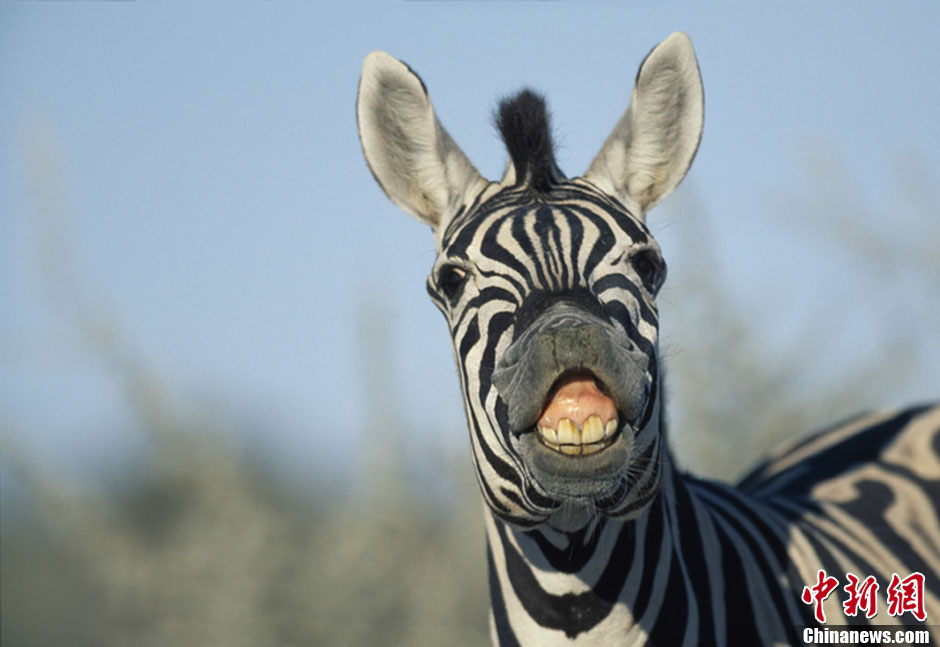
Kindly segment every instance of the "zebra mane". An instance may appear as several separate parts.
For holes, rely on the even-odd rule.
[[[517,183],[527,182],[535,190],[541,193],[548,193],[554,183],[556,171],[549,117],[543,96],[525,88],[515,96],[503,99],[500,103],[496,117],[496,124],[507,147],[515,172]]]

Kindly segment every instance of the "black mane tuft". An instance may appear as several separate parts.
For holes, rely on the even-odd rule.
[[[530,90],[526,89],[515,96],[501,101],[496,118],[496,124],[506,145],[515,169],[517,181],[521,183],[527,181],[532,188],[541,193],[546,193],[550,191],[554,181],[555,162],[548,115],[544,98]]]

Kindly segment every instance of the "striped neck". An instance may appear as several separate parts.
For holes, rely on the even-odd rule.
[[[517,645],[567,645],[574,641],[579,645],[691,645],[711,643],[709,637],[728,634],[727,620],[711,606],[711,600],[720,600],[726,593],[715,583],[720,564],[707,564],[704,528],[713,526],[712,511],[699,487],[736,498],[726,486],[689,479],[674,470],[670,456],[664,451],[660,493],[636,519],[623,521],[599,518],[578,532],[564,533],[542,527],[536,530],[521,530],[503,523],[486,510],[493,643],[505,647]]]
[[[612,637],[619,636],[615,645],[634,635],[641,643],[645,631],[641,628],[645,608],[657,610],[666,592],[683,574],[670,571],[677,562],[676,537],[681,535],[682,513],[694,514],[692,506],[676,505],[677,488],[670,458],[664,452],[660,494],[636,519],[625,521],[597,518],[576,532],[566,533],[543,526],[534,530],[521,530],[505,524],[486,510],[489,573],[492,608],[491,629],[494,633],[494,643],[502,646],[565,644],[568,640],[577,638],[580,644],[609,644]],[[648,564],[658,564],[657,569],[649,569]],[[678,489],[685,493],[685,488],[680,482]]]

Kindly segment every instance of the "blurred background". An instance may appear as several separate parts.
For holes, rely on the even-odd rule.
[[[940,153],[938,3],[782,3],[778,5],[434,1],[167,5],[138,3],[0,3],[0,641],[4,645],[469,645],[487,642],[483,528],[449,338],[423,287],[434,257],[431,232],[386,201],[361,158],[353,107],[362,58],[381,48],[409,63],[423,77],[444,125],[485,176],[499,178],[507,157],[489,117],[499,98],[527,85],[548,95],[562,168],[571,176],[583,172],[626,106],[637,66],[651,47],[678,28],[693,37],[706,86],[706,127],[698,157],[681,189],[648,217],[671,269],[660,300],[672,446],[682,466],[696,473],[732,480],[774,444],[864,409],[909,405],[940,396]]]

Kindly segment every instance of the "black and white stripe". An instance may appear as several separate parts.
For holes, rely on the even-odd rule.
[[[940,620],[940,406],[860,417],[781,451],[735,486],[697,479],[677,471],[666,447],[659,374],[657,294],[666,268],[643,215],[681,181],[698,147],[703,119],[701,80],[690,41],[676,33],[653,50],[640,68],[631,104],[584,176],[568,180],[555,164],[544,102],[528,90],[501,105],[498,124],[512,159],[500,182],[484,180],[438,122],[423,83],[406,65],[378,51],[369,55],[363,70],[357,110],[363,152],[379,184],[396,204],[433,227],[438,254],[426,288],[450,327],[469,428],[474,465],[485,502],[494,643],[501,645],[802,645],[801,628],[814,623],[812,607],[799,600],[804,586],[815,582],[819,568],[842,579],[847,572],[879,581],[877,624],[899,623],[886,613],[886,590],[892,574],[924,573],[928,622]],[[539,442],[532,414],[547,402],[549,382],[587,373],[619,411],[616,434],[597,453],[570,456]],[[863,618],[845,618],[838,593],[825,601],[825,613],[837,623],[868,622]],[[553,375],[525,373],[549,365]],[[611,357],[628,358],[629,370]]]
[[[812,438],[812,455],[799,447],[761,468],[771,479],[756,473],[735,487],[674,472],[667,459],[659,495],[634,521],[622,522],[601,517],[582,531],[569,535],[545,527],[522,532],[491,517],[487,520],[495,644],[506,645],[604,644],[693,645],[802,645],[801,628],[815,625],[812,608],[799,600],[803,585],[815,583],[817,568],[836,575],[844,586],[844,574],[874,575],[881,586],[878,597],[879,613],[871,622],[885,625],[896,620],[886,615],[886,588],[893,574],[924,573],[928,586],[926,605],[928,622],[940,614],[936,585],[940,572],[940,462],[940,407],[922,408],[863,417]],[[846,618],[841,607],[841,588],[825,602],[827,617],[837,624],[868,622],[863,618]],[[933,459],[919,460],[917,450],[926,450]],[[908,626],[920,625],[907,615]]]

